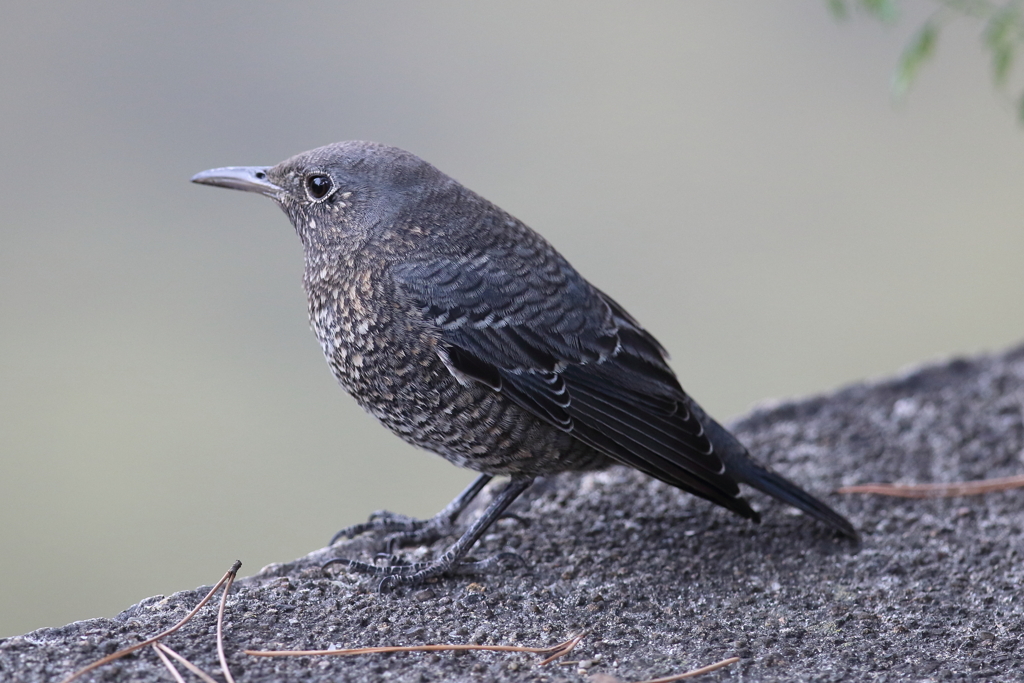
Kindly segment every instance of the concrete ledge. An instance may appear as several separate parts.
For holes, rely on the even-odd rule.
[[[255,659],[240,650],[464,642],[540,645],[555,644],[577,629],[593,629],[571,658],[598,661],[589,671],[627,681],[669,675],[735,655],[743,661],[700,680],[787,681],[911,680],[1022,680],[1024,645],[1024,489],[970,498],[915,500],[829,494],[838,486],[876,481],[939,482],[1008,476],[1024,472],[1024,349],[926,367],[894,379],[852,386],[831,395],[761,407],[733,427],[756,456],[846,513],[865,537],[859,548],[753,491],[749,496],[766,520],[757,526],[621,467],[594,475],[557,477],[537,485],[515,509],[530,525],[502,519],[474,553],[479,557],[512,547],[530,564],[495,575],[449,578],[425,588],[376,595],[370,581],[341,574],[325,575],[317,566],[329,557],[369,552],[373,539],[359,539],[236,582],[228,602],[226,632],[229,662],[238,681],[585,681],[575,666],[535,667],[536,656],[517,654],[408,654],[346,658]],[[204,589],[141,601],[113,619],[95,619],[0,640],[0,681],[55,681],[89,662],[173,624],[199,601]],[[166,642],[208,671],[218,671],[213,633],[215,608],[209,607]],[[143,651],[88,675],[84,680],[167,681],[170,677],[151,652]]]

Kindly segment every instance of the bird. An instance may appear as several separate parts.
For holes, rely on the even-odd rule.
[[[380,577],[379,589],[416,584],[447,574],[488,570],[505,558],[505,553],[477,562],[462,561],[471,547],[537,477],[623,464],[758,523],[759,515],[741,495],[739,484],[748,485],[799,509],[849,539],[859,538],[851,523],[820,500],[755,461],[744,446],[683,390],[660,343],[622,306],[583,277],[548,241],[515,217],[408,151],[374,142],[344,141],[301,153],[273,166],[215,168],[194,175],[192,182],[266,195],[287,214],[303,247],[305,289],[311,326],[335,378],[357,403],[403,440],[480,474],[474,482],[433,519],[417,520],[385,511],[338,533],[332,541],[379,528],[410,542],[451,532],[457,517],[495,475],[510,479],[467,530],[437,559],[381,564],[338,558],[350,570]]]

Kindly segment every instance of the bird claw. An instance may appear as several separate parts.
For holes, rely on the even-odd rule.
[[[335,558],[320,566],[325,570],[334,564],[344,564],[349,572],[381,577],[376,590],[381,592],[401,586],[413,586],[421,584],[443,574],[460,575],[474,575],[493,572],[506,562],[526,567],[526,562],[518,553],[505,551],[479,561],[461,562],[454,562],[444,557],[436,561],[426,562],[404,563],[400,558],[390,555],[378,554],[377,558],[388,559],[388,564],[369,563],[345,558]]]
[[[368,531],[382,531],[390,534],[385,538],[386,552],[392,552],[397,545],[422,544],[431,543],[452,532],[457,518],[491,479],[493,475],[481,474],[458,496],[435,516],[426,520],[420,520],[404,515],[383,510],[372,513],[367,522],[346,527],[335,534],[328,545],[332,546],[342,538],[352,538]]]
[[[374,555],[374,564],[378,567],[382,561],[385,566],[397,566],[409,564],[399,556],[390,552],[381,552]]]
[[[503,552],[479,561],[452,563],[441,560],[431,563],[416,563],[427,566],[413,572],[400,572],[390,573],[382,577],[377,586],[377,592],[382,593],[400,586],[417,586],[443,574],[460,575],[476,575],[484,573],[489,573],[498,569],[503,562],[511,559],[518,563],[526,563],[517,553]]]
[[[334,565],[339,564],[345,565],[349,572],[382,576],[411,573],[428,568],[432,563],[427,562],[411,563],[404,563],[398,558],[394,556],[385,556],[390,560],[387,564],[370,563],[346,558],[334,558],[322,564],[320,569],[325,570]]]
[[[381,510],[371,514],[367,522],[359,523],[339,530],[331,539],[328,545],[333,545],[343,538],[350,539],[369,531],[377,531],[392,532],[389,539],[393,536],[399,537],[416,534],[423,527],[433,524],[436,519],[421,520],[397,513]]]
[[[344,558],[335,558],[321,565],[322,570],[336,564],[344,564],[349,571],[379,577],[378,590],[382,591],[401,585],[417,585],[443,574],[470,574],[490,571],[507,559],[524,564],[524,560],[514,552],[505,551],[480,561],[466,562],[460,561],[481,537],[485,531],[531,483],[533,479],[513,478],[453,545],[435,561],[406,563],[392,552],[379,553],[374,557],[385,560],[386,564],[370,563]],[[378,523],[383,526],[399,524],[410,530],[405,534],[393,534],[398,540],[411,537],[422,539],[426,533],[450,532],[454,526],[454,520],[472,498],[490,479],[490,475],[482,475],[438,515],[424,522],[386,513],[376,513],[371,521],[350,529],[372,528]],[[388,552],[392,549],[393,540],[390,536],[387,540]]]

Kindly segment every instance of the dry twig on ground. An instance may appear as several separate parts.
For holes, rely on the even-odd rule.
[[[263,657],[314,656],[318,655],[341,656],[406,652],[472,651],[470,650],[485,651],[535,653],[549,656],[537,664],[542,666],[567,655],[581,642],[587,632],[585,631],[571,637],[565,641],[546,648],[504,645],[450,644],[440,644],[409,646],[390,646],[324,650],[245,650],[246,654]]]
[[[227,593],[241,565],[241,561],[236,561],[226,573],[199,603],[183,618],[173,626],[152,637],[106,656],[76,671],[61,682],[68,683],[87,673],[136,651],[151,645],[156,646],[158,654],[170,656],[178,660],[197,675],[213,683],[217,683],[192,663],[159,641],[175,632],[191,620],[222,586],[226,586],[218,615],[217,631],[218,637],[218,649],[223,670],[229,683],[235,683],[227,667],[223,652],[221,621]],[[160,657],[176,677],[181,676],[165,656]]]
[[[975,495],[1024,487],[1024,475],[980,480],[965,482],[912,484],[871,483],[860,485],[837,488],[838,493],[850,494],[854,493],[883,495],[887,496],[911,498],[954,497]]]

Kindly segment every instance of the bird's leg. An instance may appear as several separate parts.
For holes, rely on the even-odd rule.
[[[415,585],[442,574],[457,572],[487,571],[504,559],[517,559],[515,553],[502,553],[479,562],[463,563],[458,562],[514,500],[532,484],[533,478],[513,478],[462,536],[439,558],[433,561],[404,564],[375,565],[339,557],[324,564],[323,568],[336,564],[347,564],[350,571],[382,577],[378,587],[380,591],[400,585]]]
[[[430,542],[450,532],[457,518],[494,476],[482,473],[468,487],[432,518],[425,520],[420,520],[387,511],[379,511],[372,514],[367,522],[354,525],[341,530],[334,535],[328,545],[332,545],[342,538],[352,538],[367,531],[380,531],[389,532],[387,539],[388,553],[396,545]]]

